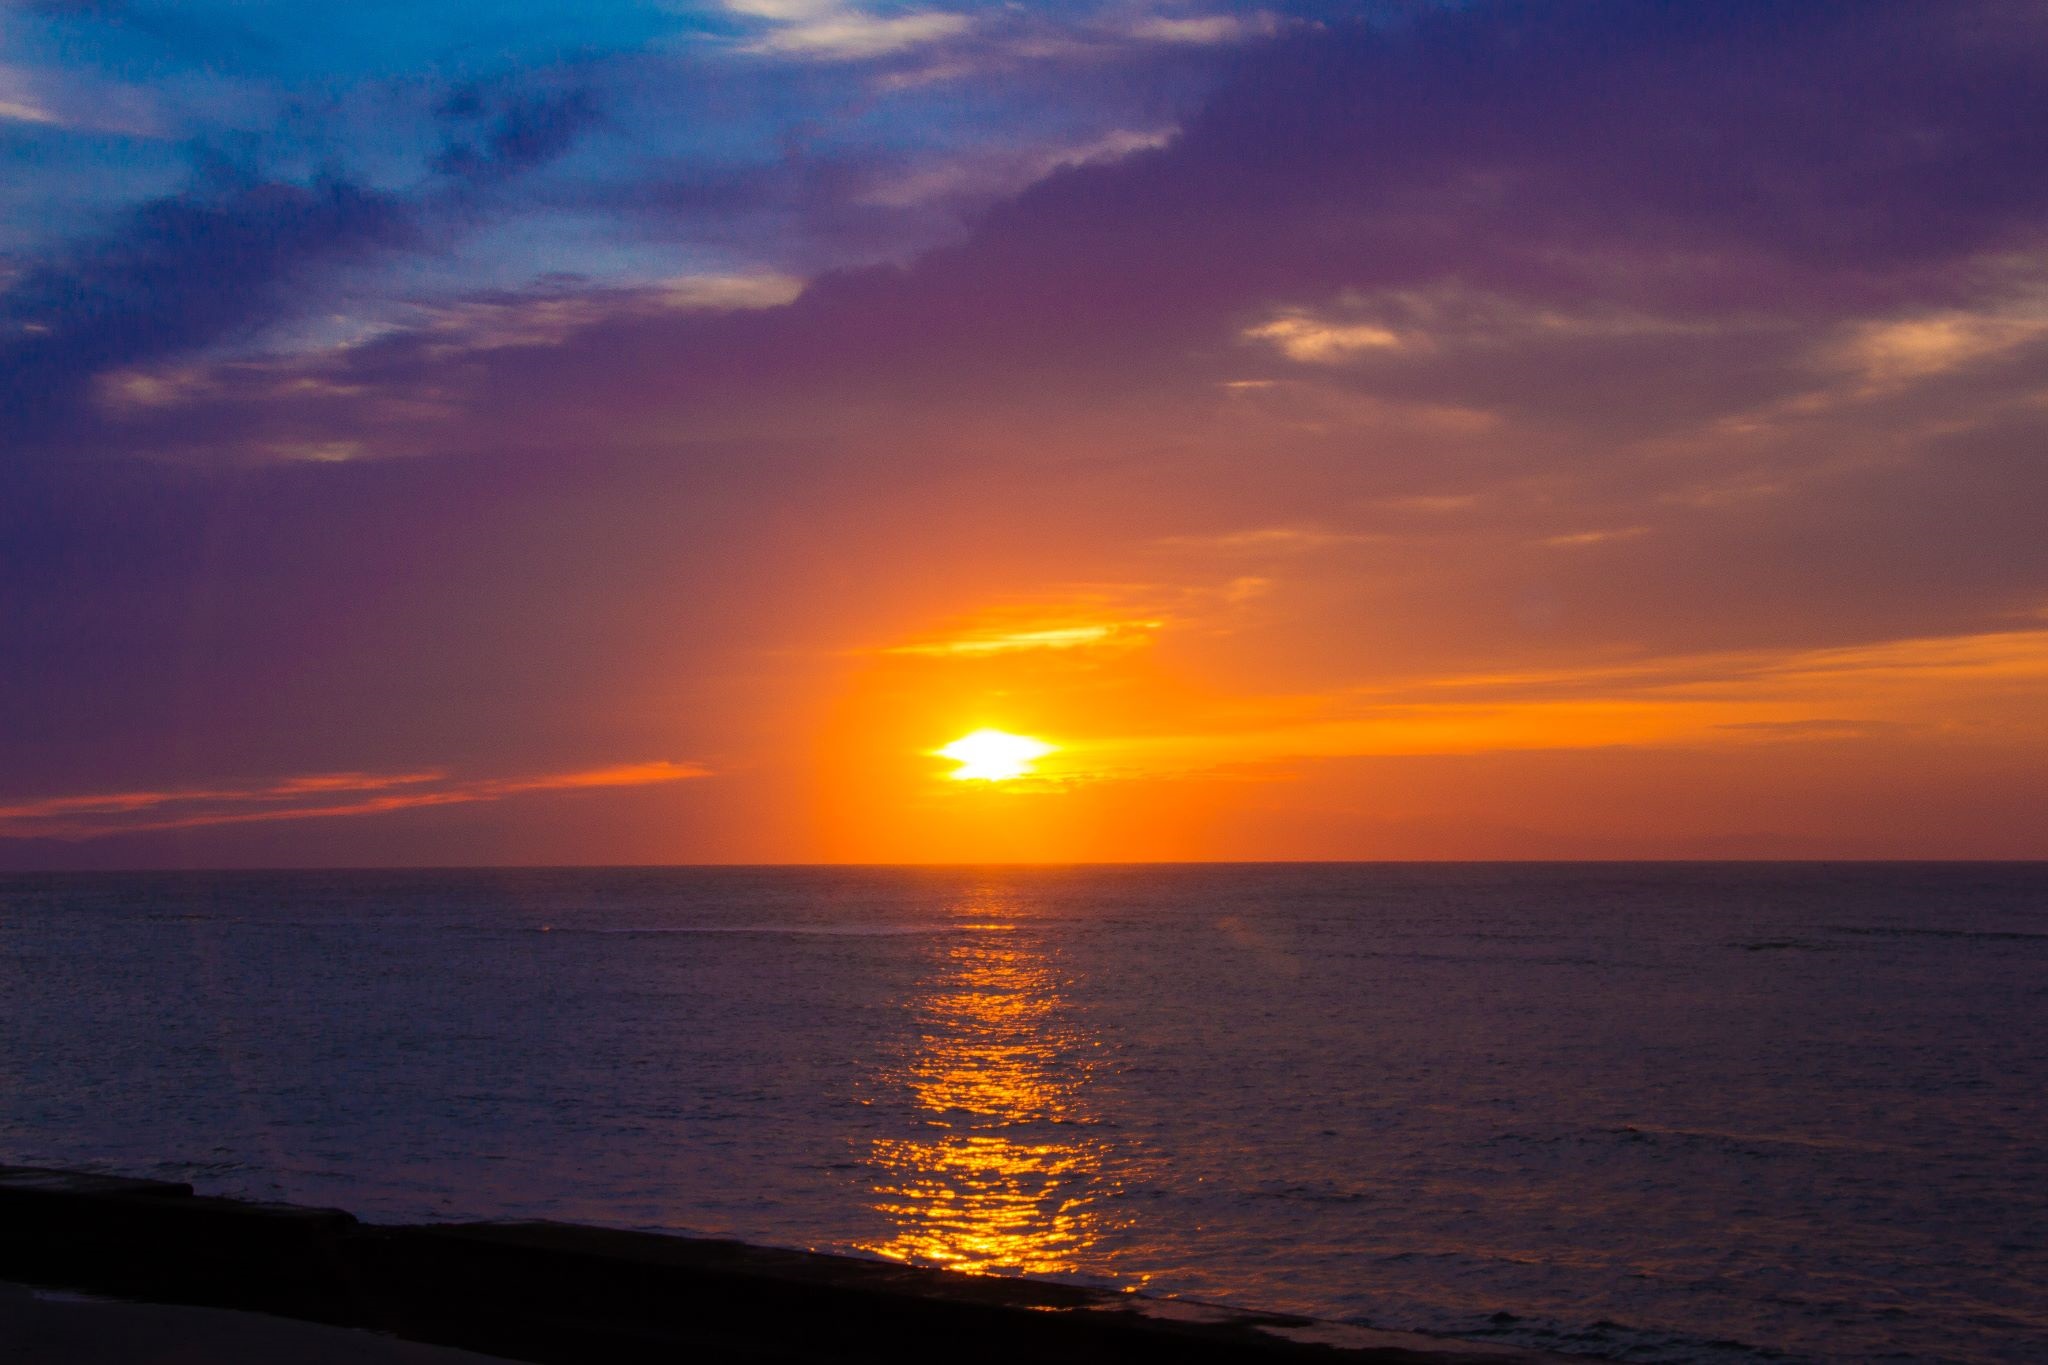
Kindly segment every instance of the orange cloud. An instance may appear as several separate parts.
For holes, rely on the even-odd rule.
[[[1018,629],[991,628],[972,630],[956,635],[891,647],[886,653],[905,655],[943,657],[973,657],[1033,650],[1065,650],[1138,645],[1165,623],[1158,620],[1129,620],[1058,625],[1041,625]]]
[[[1366,350],[1399,350],[1403,344],[1400,335],[1385,327],[1368,323],[1343,323],[1326,321],[1302,313],[1290,313],[1241,333],[1245,338],[1270,342],[1292,360],[1310,364],[1340,364]]]
[[[1230,725],[1177,727],[1175,732],[1068,741],[1049,774],[1071,777],[1147,776],[1299,759],[1639,746],[1756,744],[1913,728],[2041,738],[2047,726],[2038,710],[2038,688],[2048,680],[2048,629],[1899,639],[1831,649],[1674,656],[1595,668],[1426,678],[1314,697],[1274,697],[1249,706],[1240,703]]]
[[[75,841],[111,835],[266,822],[359,816],[416,808],[492,801],[530,793],[654,785],[710,775],[700,765],[659,761],[515,778],[452,780],[443,769],[383,774],[349,772],[296,775],[259,786],[128,791],[61,796],[0,806],[0,838],[51,838]]]

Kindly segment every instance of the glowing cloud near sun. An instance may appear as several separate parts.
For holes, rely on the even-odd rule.
[[[935,751],[937,755],[956,761],[960,766],[948,775],[951,780],[1000,782],[1030,775],[1037,760],[1053,752],[1056,747],[1035,739],[992,729],[979,729]]]

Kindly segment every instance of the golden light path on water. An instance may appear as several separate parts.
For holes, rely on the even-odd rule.
[[[900,1072],[882,1080],[906,1088],[928,1132],[917,1136],[877,1138],[873,1144],[874,1206],[894,1233],[864,1248],[890,1258],[984,1273],[1062,1274],[1089,1269],[1090,1253],[1113,1228],[1101,1202],[1117,1188],[1103,1140],[1091,1131],[1087,1092],[1100,1044],[1076,1024],[1060,994],[1058,974],[1041,956],[1017,946],[1015,936],[998,928],[957,934],[943,951],[929,990],[915,1005],[921,1032],[917,1049]]]

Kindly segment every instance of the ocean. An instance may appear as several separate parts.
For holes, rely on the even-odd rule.
[[[2048,864],[1326,864],[937,869],[671,869],[0,875],[0,1160],[189,1180],[205,1192],[341,1206],[372,1220],[555,1218],[1042,1276],[1647,1362],[1854,1361],[2023,1362],[2048,1358]]]

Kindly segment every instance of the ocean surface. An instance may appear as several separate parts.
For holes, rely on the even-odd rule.
[[[552,1217],[1060,1278],[1644,1361],[2048,1361],[2048,865],[1606,865],[1199,866],[1044,869],[676,869],[0,876],[0,1160],[188,1179],[205,1191],[337,1205],[378,1220]]]

